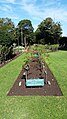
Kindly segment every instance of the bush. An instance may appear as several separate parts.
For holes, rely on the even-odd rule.
[[[52,51],[57,51],[59,46],[59,44],[49,45],[48,46],[46,43],[45,48]]]
[[[4,62],[4,64],[6,60],[10,59],[13,52],[13,47],[11,45],[10,47],[6,46],[2,46],[1,48],[0,46],[0,61],[1,63]]]

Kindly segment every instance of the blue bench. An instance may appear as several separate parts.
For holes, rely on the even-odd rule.
[[[44,86],[44,79],[27,79],[26,82],[26,86],[32,86],[30,87],[35,86]]]

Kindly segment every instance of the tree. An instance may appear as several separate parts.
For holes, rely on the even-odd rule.
[[[0,57],[1,61],[4,61],[10,58],[13,52],[11,51],[13,51],[13,47],[12,46],[14,42],[16,42],[15,38],[16,36],[15,28],[14,23],[10,20],[12,19],[6,18],[0,18],[0,46],[1,44],[0,53]]]
[[[64,36],[60,38],[59,41],[59,49],[63,49],[67,50],[67,37]]]
[[[62,31],[61,27],[60,22],[58,24],[58,22],[54,24],[51,29],[52,39],[53,37],[54,44],[57,44],[58,43],[60,38],[61,38]]]
[[[15,40],[15,35],[16,37],[15,33],[16,35],[15,31],[15,27],[12,21],[10,20],[12,19],[6,18],[0,18],[0,43],[1,45],[5,45],[9,46],[12,45]]]
[[[30,43],[30,41],[32,38],[33,29],[31,21],[26,19],[27,20],[21,20],[18,24],[19,35],[20,33],[19,38],[20,42],[21,40],[20,44],[25,46],[26,48],[26,45]]]
[[[35,30],[36,38],[36,42],[41,43],[42,42],[44,44],[50,44],[48,43],[53,44],[59,43],[58,42],[58,41],[62,33],[62,29],[60,23],[57,22],[56,24],[52,19],[52,18],[49,17],[47,18],[41,22],[36,31]]]

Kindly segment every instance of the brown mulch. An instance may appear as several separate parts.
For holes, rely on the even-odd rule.
[[[44,78],[44,82],[45,80],[44,85],[43,87],[26,87],[25,82],[25,76],[24,78],[23,74],[25,71],[24,67],[21,71],[14,84],[7,95],[10,96],[31,96],[35,95],[44,96],[62,96],[63,95],[61,89],[60,89],[58,84],[55,78],[50,70],[46,64],[45,63],[47,73],[47,84],[46,81],[46,75],[44,72],[43,74],[43,69],[41,67],[43,66],[41,66],[39,58],[35,57],[28,62],[28,63],[30,67],[28,73],[28,78],[27,76],[28,79],[33,78],[33,79],[36,78]],[[21,82],[21,86],[19,86],[19,82]],[[50,84],[48,83],[50,80]]]

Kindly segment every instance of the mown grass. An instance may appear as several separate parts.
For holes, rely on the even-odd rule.
[[[44,56],[44,53],[42,56],[45,60],[49,66],[57,80],[63,93],[63,95],[66,95],[67,97],[67,88],[66,90],[67,84],[67,51],[60,51],[56,52],[48,53],[49,54]]]
[[[0,69],[0,96],[6,94],[9,90],[12,85],[16,79],[18,75],[20,72],[20,71],[24,65],[25,63],[28,59],[30,55],[30,54],[25,53],[23,54],[19,57],[6,65]]]
[[[39,96],[7,96],[7,92],[9,91],[17,77],[20,72],[21,69],[25,62],[26,62],[27,58],[29,58],[30,54],[23,54],[23,55],[19,57],[15,60],[6,65],[0,69],[0,119],[66,119],[67,117],[67,98],[66,91],[64,91],[64,89],[66,90],[64,87],[63,89],[61,83],[60,85],[63,91],[64,95],[64,96],[57,97],[55,96],[50,97],[48,96],[49,97]],[[50,62],[51,57],[53,57],[53,54],[49,55],[49,61],[47,58],[48,65]],[[61,78],[59,81],[60,84],[61,80]],[[61,54],[60,52],[59,55]],[[44,59],[44,54],[43,57]],[[50,66],[51,68],[51,65]]]

